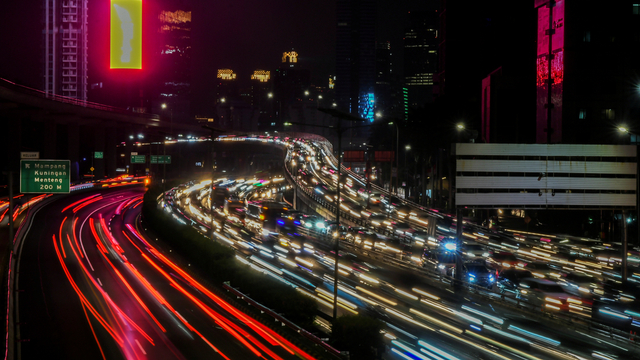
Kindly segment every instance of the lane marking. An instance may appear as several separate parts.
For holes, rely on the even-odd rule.
[[[103,287],[103,285],[100,280],[99,278],[96,278],[101,287]]]
[[[148,354],[146,353],[137,339],[134,339],[136,343],[144,355]]]

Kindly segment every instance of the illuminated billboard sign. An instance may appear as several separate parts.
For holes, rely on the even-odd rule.
[[[636,197],[637,175],[637,157],[635,145],[524,144],[489,144],[457,143],[456,148],[456,206],[462,206],[480,208],[517,208],[598,209],[634,209],[637,205]]]
[[[142,0],[111,0],[110,47],[110,69],[141,69],[142,57]]]

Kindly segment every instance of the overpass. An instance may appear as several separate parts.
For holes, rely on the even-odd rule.
[[[130,135],[143,133],[147,139],[159,141],[172,132],[180,132],[189,131],[194,134],[207,133],[196,124],[190,125],[171,122],[155,114],[137,113],[133,111],[51,94],[14,83],[0,78],[0,121],[5,136],[0,143],[1,159],[0,171],[18,170],[21,151],[38,151],[42,159],[69,159],[72,165],[71,173],[72,181],[80,179],[80,162],[89,160],[93,152],[104,152],[104,159],[93,163],[95,177],[116,176],[116,145],[126,143],[127,154],[134,150]]]

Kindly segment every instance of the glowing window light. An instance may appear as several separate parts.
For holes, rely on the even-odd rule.
[[[260,82],[268,82],[268,81],[270,78],[270,71],[262,70],[255,70],[253,74],[251,76],[251,80],[257,80]]]
[[[237,76],[231,69],[218,69],[217,76],[217,78],[224,80],[235,80]]]
[[[293,51],[289,52],[285,52],[283,53],[282,62],[285,63],[289,62],[290,63],[297,63],[298,54],[296,51]],[[289,61],[286,60],[289,59]]]

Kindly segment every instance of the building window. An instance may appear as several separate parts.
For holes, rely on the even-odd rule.
[[[636,15],[640,15],[640,4],[633,4],[633,14]]]
[[[615,120],[615,111],[612,109],[607,109],[603,110],[604,119],[609,120]]]
[[[580,109],[579,114],[579,119],[582,120],[586,119],[586,110],[584,109]]]

